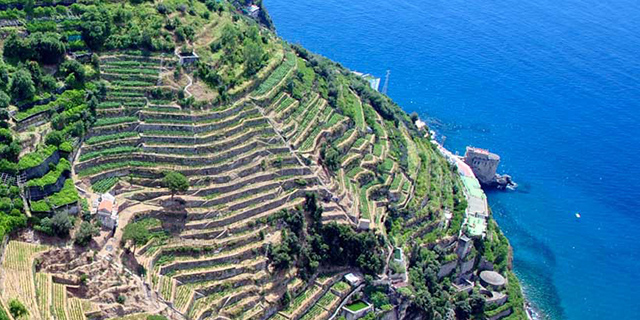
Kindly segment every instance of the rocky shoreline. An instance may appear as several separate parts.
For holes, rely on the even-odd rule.
[[[494,172],[493,175],[494,179],[488,183],[483,183],[480,178],[478,180],[483,189],[487,188],[508,189],[512,190],[516,188],[517,184],[511,180],[511,176],[507,175],[501,175]],[[468,163],[466,156],[462,157],[455,155],[449,150],[444,147],[437,139],[437,133],[431,130],[428,134],[431,140],[445,158],[451,162],[457,164],[459,169],[461,164],[463,166]],[[528,319],[531,320],[541,320],[547,318],[535,306],[527,296],[522,286],[520,286],[520,290],[525,300],[523,306]],[[415,124],[419,127],[424,127],[427,125],[419,119]],[[509,244],[510,250],[514,249]]]

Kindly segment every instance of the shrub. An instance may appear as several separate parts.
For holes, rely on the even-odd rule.
[[[30,153],[20,159],[18,163],[18,169],[23,170],[38,166],[46,159],[54,153],[58,149],[54,146],[47,146],[49,147],[39,149],[35,152]]]
[[[92,238],[92,237],[97,235],[98,234],[98,230],[90,223],[86,221],[83,221],[80,226],[79,230],[76,233],[74,242],[80,246],[84,246],[88,245]]]
[[[28,311],[24,305],[19,301],[17,299],[13,299],[9,301],[9,310],[13,317],[15,318],[19,318],[28,315]]]
[[[30,99],[34,97],[36,91],[34,83],[31,74],[28,70],[24,69],[19,69],[14,75],[10,90],[12,98],[16,101],[25,100]]]
[[[70,204],[77,202],[80,198],[74,184],[73,183],[72,179],[66,179],[64,186],[59,192],[47,198],[52,206],[58,207]]]

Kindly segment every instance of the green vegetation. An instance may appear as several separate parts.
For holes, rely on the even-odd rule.
[[[337,265],[348,265],[357,266],[366,273],[373,274],[382,268],[382,259],[378,246],[380,239],[371,232],[357,233],[349,226],[332,223],[324,225],[320,223],[319,219],[322,214],[322,208],[318,206],[316,194],[308,194],[305,200],[304,209],[281,211],[276,218],[283,220],[289,228],[282,231],[282,242],[269,250],[269,256],[273,265],[279,269],[287,269],[292,267],[292,262],[296,261],[300,277],[306,279],[317,270],[320,264]],[[307,225],[303,218],[305,214],[313,218],[311,225]],[[319,247],[320,243],[325,244]]]
[[[52,236],[67,237],[73,225],[73,220],[67,213],[63,212],[55,213],[52,218],[46,217],[40,220],[39,225],[35,225],[34,229],[45,233]]]
[[[246,16],[248,1],[80,1],[68,6],[18,0],[4,3],[25,5],[0,12],[1,19],[21,19],[22,25],[6,28],[0,67],[0,173],[0,237],[27,224],[21,192],[36,192],[18,189],[19,174],[31,168],[26,186],[45,188],[62,179],[75,166],[76,176],[92,182],[93,193],[109,192],[127,174],[130,186],[121,195],[126,203],[161,205],[164,209],[133,213],[132,222],[122,227],[126,257],[151,263],[150,281],[161,296],[194,319],[219,314],[231,317],[261,318],[274,307],[283,307],[288,316],[304,319],[324,318],[351,289],[344,281],[331,286],[308,282],[320,271],[338,267],[367,274],[364,293],[354,298],[370,301],[379,312],[391,308],[386,287],[372,287],[372,277],[384,270],[386,247],[399,247],[405,254],[411,283],[399,292],[413,303],[407,309],[426,319],[443,317],[454,309],[457,318],[481,319],[512,307],[515,317],[522,315],[522,299],[517,281],[509,269],[509,244],[490,219],[486,240],[475,240],[471,255],[483,257],[509,278],[509,302],[500,308],[485,306],[479,294],[456,294],[450,284],[455,275],[438,280],[439,265],[459,258],[451,248],[443,249],[434,244],[444,237],[459,235],[467,206],[457,175],[416,126],[414,120],[387,97],[371,89],[367,82],[344,67],[277,38],[261,1],[252,1],[261,9],[257,19]],[[62,237],[72,234],[75,245],[88,246],[96,232],[86,199],[81,199],[72,179],[67,178],[61,191],[37,201],[28,200],[32,215],[28,222],[37,231]],[[57,317],[81,318],[83,310],[78,298],[65,305],[64,286],[58,285],[50,311]],[[263,288],[280,288],[289,287],[277,306],[265,299]],[[344,215],[335,198],[356,202],[357,209]],[[183,56],[196,53],[200,59],[181,65],[173,51]],[[369,219],[371,230],[355,230],[357,219]],[[82,204],[82,214],[75,218],[62,211]],[[132,319],[167,320],[163,317],[139,313]],[[390,272],[405,272],[398,263],[389,263]],[[40,166],[57,151],[61,160]],[[128,305],[123,294],[109,300]],[[448,224],[442,223],[444,214],[453,214]],[[331,192],[318,195],[326,183]],[[174,199],[174,195],[188,192],[189,196]],[[231,267],[238,275],[226,278]],[[315,306],[304,302],[319,297]],[[263,273],[265,261],[272,269]],[[363,302],[349,306],[359,310]]]
[[[42,178],[35,179],[28,181],[26,185],[29,187],[42,187],[56,183],[59,178],[62,174],[71,170],[71,165],[68,160],[64,159],[60,159],[58,163],[53,170],[48,171]]]
[[[287,74],[296,64],[296,56],[292,53],[287,53],[286,57],[282,64],[276,68],[272,74],[263,82],[262,82],[258,88],[255,92],[256,96],[264,95],[284,79]]]
[[[346,305],[346,308],[350,310],[351,311],[356,312],[361,310],[367,307],[367,304],[360,300],[356,301],[356,302]]]
[[[125,146],[117,147],[105,149],[98,151],[85,153],[80,156],[79,161],[85,161],[100,157],[104,157],[121,154],[126,153],[130,153],[137,152],[141,151],[141,148],[135,147]]]
[[[107,192],[118,182],[119,178],[117,177],[111,177],[109,178],[102,179],[95,181],[92,185],[92,190],[97,193],[105,193]]]
[[[80,199],[78,193],[72,180],[68,178],[65,182],[64,186],[59,192],[52,195],[47,198],[48,202],[54,207],[58,207],[66,205],[75,203]]]
[[[77,232],[76,231],[74,242],[78,245],[83,246],[87,246],[91,240],[93,236],[98,235],[98,229],[90,223],[86,221],[83,221],[80,226]]]
[[[153,232],[149,231],[149,229],[160,224],[160,220],[148,218],[133,222],[129,223],[124,227],[123,232],[122,239],[121,239],[123,243],[132,242],[134,246],[134,252],[136,246],[140,246],[145,244],[149,241],[154,238],[162,238],[166,237],[165,231]]]
[[[51,156],[58,148],[54,146],[46,146],[48,147],[41,148],[35,152],[29,153],[20,159],[18,163],[18,169],[23,170],[38,166],[45,160]]]
[[[28,315],[29,313],[25,306],[18,300],[17,299],[13,299],[9,301],[9,310],[12,316],[17,319]]]
[[[90,138],[85,141],[88,145],[92,145],[100,143],[119,140],[137,136],[137,132],[122,132],[120,133],[105,135],[95,136]]]
[[[180,173],[176,172],[165,172],[163,180],[163,185],[171,191],[171,197],[173,198],[174,195],[179,192],[184,192],[188,190],[189,186],[189,181],[185,176]]]
[[[125,117],[103,118],[98,120],[93,124],[97,127],[100,126],[104,126],[123,123],[132,122],[134,122],[138,120],[138,119],[139,118],[135,117],[134,117],[129,116]]]

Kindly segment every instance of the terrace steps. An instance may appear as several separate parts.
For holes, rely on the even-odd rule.
[[[108,159],[103,163],[113,163],[115,166],[96,173],[84,173],[83,170],[90,170],[89,166],[84,167],[79,164],[76,165],[76,172],[80,172],[81,177],[88,176],[92,181],[108,175],[128,174],[129,170],[136,172],[156,172],[159,174],[167,170],[176,170],[188,176],[217,175],[234,170],[238,170],[252,164],[255,160],[269,156],[282,154],[283,155],[289,155],[287,148],[279,148],[277,149],[261,149],[248,153],[236,155],[232,161],[219,164],[210,164],[176,165],[175,163],[161,162],[155,161],[153,168],[149,167],[131,166],[128,161],[132,160],[139,161],[145,161],[145,158],[140,157],[134,158],[129,157],[124,159]],[[100,165],[100,163],[92,165]]]
[[[320,107],[319,105],[316,110],[314,110],[310,120],[307,120],[307,124],[303,127],[301,131],[297,132],[292,138],[292,144],[297,147],[299,147],[301,143],[305,140],[310,132],[314,130],[315,126],[322,121],[321,117],[323,112],[327,106],[327,102],[323,99],[321,99]]]
[[[186,270],[193,266],[204,267],[215,265],[222,261],[230,260],[233,261],[240,261],[252,256],[256,255],[259,250],[264,247],[264,242],[253,242],[253,243],[227,251],[222,251],[216,254],[203,256],[197,259],[185,260],[178,260],[165,265],[160,266],[158,273],[163,275],[176,270]]]
[[[250,184],[255,187],[263,185],[279,186],[281,183],[277,181],[273,182],[273,180],[296,175],[302,176],[302,175],[311,173],[307,168],[295,166],[297,167],[285,168],[273,168],[269,170],[261,171],[255,173],[247,176],[238,177],[237,179],[223,183],[210,184],[206,186],[203,186],[193,193],[193,195],[197,194],[201,196],[212,196],[221,193],[227,193],[239,190],[248,191],[246,187]]]
[[[223,140],[201,143],[197,143],[197,141],[190,145],[168,144],[147,143],[145,138],[142,138],[142,147],[145,152],[163,154],[179,154],[183,155],[191,153],[199,155],[228,150],[242,143],[246,143],[254,141],[259,141],[268,145],[268,138],[275,136],[269,129],[263,129],[258,131],[251,131],[234,136]]]
[[[265,218],[281,210],[292,208],[303,203],[303,198],[298,198],[281,206],[276,206],[275,208],[268,210],[249,218],[237,221],[225,226],[191,230],[184,231],[180,236],[185,239],[209,239],[218,237],[228,230],[232,233],[235,231],[240,231],[251,227],[248,222],[254,222],[261,218]]]
[[[284,180],[272,182],[271,180],[249,184],[241,188],[241,189],[230,192],[223,193],[200,204],[196,207],[204,208],[218,205],[222,203],[226,203],[226,207],[233,208],[244,199],[251,199],[248,195],[260,195],[270,191],[277,190],[277,195],[284,191],[292,189],[292,186],[296,183],[304,181],[313,183],[318,178],[310,173],[304,176],[289,176]]]
[[[303,114],[307,111],[320,99],[320,95],[316,92],[313,97],[308,100],[305,104],[299,103],[295,106],[295,109],[289,108],[277,115],[277,116],[274,120],[279,123],[283,125],[288,125],[292,121],[297,120],[301,114]]]
[[[241,273],[254,273],[267,268],[267,259],[264,257],[257,257],[250,260],[245,260],[241,263],[237,265],[230,265],[207,269],[197,270],[187,273],[178,273],[172,277],[181,283],[191,283],[200,281],[219,280],[226,279]]]
[[[227,305],[221,308],[221,313],[227,315],[233,319],[237,319],[240,315],[244,313],[248,310],[250,310],[259,303],[262,299],[258,292],[246,295],[237,301],[230,305]]]
[[[189,167],[215,165],[220,166],[250,153],[266,155],[271,154],[278,153],[282,150],[288,150],[285,147],[273,146],[266,148],[264,143],[258,140],[254,140],[242,145],[238,146],[223,153],[204,155],[188,155],[166,154],[135,151],[124,154],[106,155],[102,157],[91,159],[77,163],[78,170],[80,171],[86,168],[112,162],[119,162],[127,160],[140,161],[152,161],[159,164],[166,163],[173,164],[173,168],[184,167]]]

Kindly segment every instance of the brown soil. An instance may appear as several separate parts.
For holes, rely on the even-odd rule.
[[[207,84],[201,81],[193,76],[191,76],[193,80],[193,84],[189,87],[189,91],[197,101],[210,101],[214,99],[218,96],[218,93],[210,88]]]
[[[120,265],[115,263],[109,259],[98,255],[95,251],[78,248],[56,248],[40,254],[37,258],[36,266],[37,272],[51,273],[54,281],[66,284],[68,293],[79,298],[89,300],[101,310],[94,315],[98,318],[105,318],[140,312],[155,312],[162,308],[160,304],[154,303],[154,299],[150,299],[142,283],[138,277],[131,274]],[[125,296],[125,302],[123,306],[118,305],[117,300],[119,296]],[[85,281],[81,280],[86,276]]]

